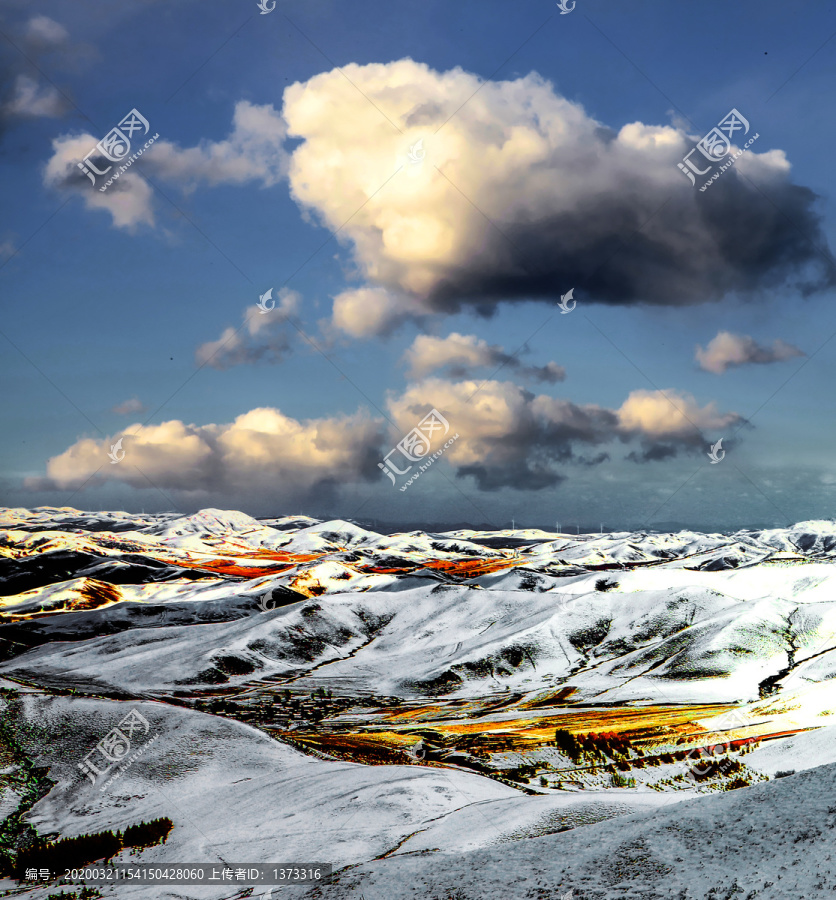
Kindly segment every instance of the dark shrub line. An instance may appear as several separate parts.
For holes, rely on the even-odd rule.
[[[22,881],[27,868],[48,868],[59,875],[67,868],[79,868],[99,860],[109,860],[122,849],[148,847],[164,842],[173,827],[173,822],[168,818],[159,818],[151,821],[129,826],[124,832],[110,830],[71,838],[66,838],[50,843],[41,838],[37,844],[29,846],[18,853],[13,872],[14,877]]]

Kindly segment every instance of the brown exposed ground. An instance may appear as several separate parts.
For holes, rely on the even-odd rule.
[[[434,703],[394,712],[388,712],[366,724],[350,724],[324,723],[323,729],[275,733],[280,737],[286,735],[303,745],[329,754],[358,761],[393,762],[404,763],[406,751],[421,737],[429,738],[435,745],[463,750],[478,756],[504,751],[531,751],[554,745],[555,731],[559,728],[575,734],[613,732],[627,738],[634,746],[683,743],[689,745],[698,743],[710,734],[697,720],[721,715],[735,708],[727,705],[683,705],[582,709],[575,708],[553,709],[536,716],[521,715],[524,704],[474,720],[467,717],[468,710],[460,706],[456,709]],[[729,739],[742,740],[756,735],[735,732]],[[770,736],[758,733],[759,738]]]

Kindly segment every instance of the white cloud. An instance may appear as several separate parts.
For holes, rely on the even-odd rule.
[[[241,184],[252,180],[266,187],[274,185],[281,179],[286,168],[286,157],[283,147],[285,128],[283,120],[271,105],[258,106],[242,100],[235,107],[232,130],[228,138],[216,142],[204,141],[196,147],[182,148],[164,139],[157,139],[135,164],[149,176],[173,183],[189,191],[201,182],[215,187],[220,184]],[[53,154],[45,167],[44,184],[55,189],[71,192],[81,197],[88,208],[106,210],[111,214],[114,226],[131,230],[142,224],[154,226],[153,190],[137,171],[128,170],[103,193],[98,190],[113,172],[97,178],[95,187],[76,165],[93,150],[102,136],[82,135],[63,135],[53,140]],[[143,146],[146,140],[138,141],[135,137],[132,153]],[[106,160],[98,168],[104,171],[111,163]],[[154,134],[153,121],[148,137]]]
[[[697,346],[695,359],[703,370],[720,375],[730,368],[748,364],[768,364],[806,355],[801,349],[780,339],[774,340],[771,347],[759,344],[752,336],[734,334],[727,331],[720,331],[705,348]]]
[[[596,465],[610,458],[600,447],[609,443],[640,441],[641,453],[632,452],[627,458],[640,462],[666,458],[702,448],[702,437],[697,429],[723,427],[743,421],[737,413],[719,413],[712,402],[701,408],[690,395],[673,391],[633,391],[617,411],[593,404],[577,404],[565,399],[533,394],[512,382],[466,380],[457,383],[435,377],[409,386],[403,394],[389,399],[390,413],[405,435],[434,407],[448,420],[452,431],[461,436],[445,453],[445,459],[456,468],[459,476],[472,476],[483,491],[507,487],[531,491],[559,483],[566,475],[555,467],[560,464]],[[590,457],[578,451],[597,449],[597,453]]]
[[[4,110],[7,114],[11,115],[34,118],[39,117],[61,117],[65,111],[66,105],[64,99],[56,89],[49,85],[41,85],[34,79],[24,74],[18,74],[15,79],[11,96],[5,105]]]
[[[243,100],[236,104],[233,119],[233,128],[228,138],[220,141],[202,141],[197,147],[181,148],[166,140],[156,142],[148,161],[154,174],[167,180],[180,182],[184,186],[193,186],[200,182],[215,186],[221,184],[241,184],[255,180],[265,187],[276,185],[286,174],[287,159],[283,146],[286,135],[286,125],[280,114],[270,105],[256,105]]]
[[[444,338],[419,334],[405,353],[403,359],[408,366],[408,374],[411,379],[422,379],[433,372],[444,370],[454,378],[467,378],[470,369],[480,367],[502,368],[515,371],[522,376],[549,383],[561,381],[565,378],[565,370],[553,362],[540,366],[523,366],[517,357],[509,354],[499,345],[488,345],[486,341],[471,335],[464,335],[454,332]]]
[[[48,161],[44,170],[43,179],[45,185],[59,190],[68,191],[80,196],[89,209],[103,209],[111,215],[114,226],[132,231],[142,224],[153,226],[155,221],[152,206],[152,189],[146,181],[134,173],[128,172],[110,186],[106,192],[100,193],[78,167],[78,163],[90,153],[100,139],[88,133],[74,136],[60,136],[52,141],[53,155]],[[99,177],[98,186],[102,184],[105,179]]]
[[[145,427],[135,424],[104,440],[82,439],[48,461],[46,478],[28,478],[25,485],[31,489],[77,489],[107,481],[119,481],[140,489],[149,489],[151,485],[165,491],[198,493],[203,496],[272,497],[302,502],[331,494],[342,484],[375,479],[380,474],[376,464],[382,449],[381,424],[364,413],[298,421],[273,408],[263,407],[246,412],[228,424],[191,425],[175,420]],[[107,455],[111,445],[121,437],[125,456],[118,464],[111,464]]]
[[[286,326],[287,317],[297,312],[302,297],[296,292],[283,287],[277,294],[278,301],[273,309],[263,314],[258,305],[248,306],[244,312],[242,325],[237,329],[227,326],[218,340],[204,343],[196,351],[196,361],[200,366],[205,364],[217,369],[226,369],[239,364],[261,361],[280,363],[292,349]]]
[[[701,407],[692,395],[671,389],[663,390],[633,390],[618,411],[620,426],[626,433],[635,433],[657,439],[685,438],[698,435],[700,431],[722,429],[741,422],[741,417],[735,413],[718,413],[714,401]]]
[[[502,356],[502,349],[497,346],[490,347],[486,341],[471,335],[463,335],[453,332],[445,338],[423,335],[417,336],[412,345],[404,354],[404,360],[408,365],[409,378],[419,379],[444,368],[453,369],[454,377],[461,377],[459,372],[471,367],[496,365]]]
[[[95,51],[88,44],[71,42],[68,30],[54,19],[44,15],[35,15],[14,32],[14,56],[5,63],[2,81],[7,87],[0,110],[0,116],[11,118],[56,118],[65,115],[72,105],[66,94],[71,93],[71,89],[63,86],[63,92],[53,81],[60,72],[70,69],[78,71],[95,56]]]
[[[345,291],[334,297],[333,310],[333,326],[353,337],[364,338],[390,333],[406,321],[419,321],[427,315],[414,300],[400,293],[394,293],[382,288],[364,287]]]
[[[704,449],[691,420],[700,428],[722,427],[742,421],[736,413],[719,413],[711,402],[701,408],[690,395],[674,392],[633,391],[618,410],[533,393],[509,381],[454,381],[433,377],[409,385],[405,391],[386,400],[392,424],[389,428],[366,412],[300,421],[269,407],[253,409],[227,424],[194,425],[175,420],[143,427],[137,424],[101,441],[84,437],[48,461],[46,478],[28,478],[25,486],[32,490],[77,489],[107,481],[124,482],[136,488],[188,493],[192,500],[238,504],[249,498],[301,502],[335,498],[343,486],[386,480],[377,463],[435,407],[447,420],[452,434],[460,434],[444,455],[459,477],[473,477],[481,491],[501,488],[536,490],[563,482],[567,465],[598,465],[609,458],[604,445],[639,441],[642,455],[631,454],[627,458],[646,461]],[[113,465],[106,454],[121,436],[125,457]]]
[[[114,406],[111,410],[113,412],[122,415],[139,414],[147,410],[147,408],[138,398],[134,397]]]
[[[69,39],[69,33],[64,26],[47,16],[43,15],[37,15],[30,19],[26,24],[24,33],[29,42],[44,47],[53,47],[66,43]]]

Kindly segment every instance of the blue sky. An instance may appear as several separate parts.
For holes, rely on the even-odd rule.
[[[832,104],[836,16],[823,4],[746,3],[688,6],[579,0],[566,16],[552,3],[282,3],[265,15],[254,2],[172,3],[3,4],[2,265],[3,503],[139,510],[236,507],[257,515],[305,513],[396,522],[552,523],[630,527],[674,521],[721,529],[831,516],[836,430],[830,411],[836,317],[833,312]],[[160,137],[131,170],[102,195],[77,171],[76,162],[134,107]],[[693,188],[675,164],[734,107],[758,139],[708,190]],[[435,406],[459,436],[425,475],[401,492],[376,465]],[[714,342],[713,372],[699,368],[694,349]],[[281,310],[262,315],[254,305],[269,287]],[[562,316],[557,300],[572,287],[577,307]],[[713,466],[706,452],[721,437],[727,456]],[[106,453],[124,435],[124,458],[114,465]],[[426,158],[413,164],[407,154],[418,138]]]

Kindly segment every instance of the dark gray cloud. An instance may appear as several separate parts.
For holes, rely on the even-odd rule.
[[[681,447],[666,443],[657,442],[645,444],[640,451],[632,451],[626,455],[625,459],[638,463],[657,462],[677,456]],[[691,450],[697,449],[692,445]]]
[[[834,263],[813,247],[828,247],[815,205],[818,198],[810,189],[789,182],[760,184],[756,174],[751,182],[734,169],[726,172],[708,196],[697,195],[688,183],[660,190],[637,174],[633,185],[643,196],[620,190],[582,205],[570,214],[555,214],[527,223],[498,222],[506,237],[485,231],[486,252],[500,262],[491,273],[477,265],[457,267],[435,286],[428,300],[434,309],[452,314],[469,304],[482,314],[491,313],[500,302],[538,298],[555,302],[571,285],[577,299],[613,305],[647,304],[681,306],[720,300],[734,292],[752,300],[764,291],[791,285],[808,295],[836,284]]]
[[[472,477],[480,491],[491,492],[508,487],[520,490],[535,491],[555,486],[566,480],[566,476],[547,468],[530,466],[518,461],[514,465],[504,466],[500,468],[477,465],[462,466],[456,470],[456,478]]]

